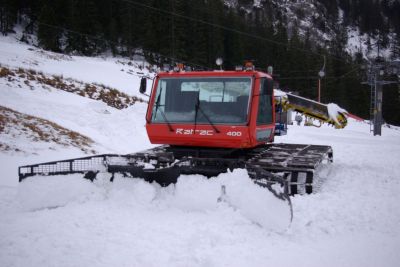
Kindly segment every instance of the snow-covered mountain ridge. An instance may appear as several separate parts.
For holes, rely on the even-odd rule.
[[[374,1],[375,9],[379,6],[379,10],[371,10],[370,1],[365,4],[365,8],[357,10],[353,10],[356,5],[362,5],[361,2],[352,6],[352,2],[344,1],[304,0],[299,1],[285,0],[225,0],[225,4],[229,7],[239,9],[246,16],[250,18],[261,17],[268,23],[277,24],[282,23],[287,29],[289,39],[295,30],[303,39],[312,44],[316,44],[324,47],[331,48],[336,45],[342,45],[346,47],[346,51],[353,56],[357,53],[361,53],[366,58],[375,58],[378,54],[378,42],[379,44],[379,55],[388,58],[392,57],[396,58],[400,58],[399,49],[400,45],[398,32],[400,25],[392,25],[398,23],[392,19],[385,16],[382,1]],[[366,18],[371,20],[369,32],[360,28],[361,18]],[[385,1],[385,8],[391,8],[398,10],[400,3],[396,0],[391,1]],[[373,25],[378,22],[390,25],[383,31],[379,29],[380,25]],[[352,18],[358,16],[358,19]]]

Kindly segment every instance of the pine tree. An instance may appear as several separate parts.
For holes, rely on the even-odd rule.
[[[133,7],[126,3],[120,7],[119,13],[118,13],[121,18],[120,28],[121,34],[121,44],[126,47],[126,55],[131,56],[132,54],[133,49],[134,45],[133,22]],[[125,52],[123,52],[123,55],[125,55]]]
[[[237,65],[242,65],[244,60],[243,42],[242,35],[235,32],[229,31],[224,31],[224,58],[226,58],[225,65],[228,69],[233,69]],[[232,11],[228,11],[224,24],[231,28],[241,31],[243,30],[242,26],[237,15]]]
[[[187,19],[183,18],[184,17],[176,16],[172,15],[170,20],[171,26],[171,38],[170,42],[171,44],[171,56],[179,60],[188,60],[188,56],[186,52],[186,40],[192,37],[188,33],[188,29],[190,24]],[[171,12],[175,14],[184,15],[188,12],[190,8],[188,5],[188,1],[184,0],[171,0],[170,2]]]
[[[161,66],[165,63],[172,63],[169,59],[171,51],[171,15],[162,11],[170,12],[170,5],[169,1],[158,0],[154,0],[152,6],[158,10],[149,10],[149,17],[148,15],[145,23],[144,23],[146,31],[144,35],[145,37],[143,44],[144,50],[150,51],[146,53],[146,58],[150,60],[151,62]]]
[[[6,35],[13,30],[13,27],[16,22],[18,10],[17,2],[12,0],[3,0],[0,6],[0,32],[4,35]]]
[[[390,124],[399,125],[400,125],[400,92],[399,85],[395,84],[391,84],[393,85],[385,85],[383,89],[383,102],[382,107],[383,117],[386,122]],[[394,78],[393,76],[392,79]]]
[[[69,0],[69,21],[68,19],[69,29],[73,30],[67,33],[67,51],[72,52],[76,52],[85,55],[92,55],[104,50],[105,45],[101,31],[100,19],[98,18],[96,6],[92,0],[81,0],[79,1]]]
[[[396,59],[400,58],[400,34],[399,34],[396,36],[397,37],[392,39],[391,50],[391,55],[392,59]]]
[[[212,68],[215,66],[215,62],[216,58],[222,58],[224,54],[223,33],[222,29],[212,25],[208,25],[207,48],[207,53],[208,57],[207,62],[207,66]],[[219,25],[223,24],[224,8],[223,2],[218,0],[219,1],[210,1],[206,2],[206,9],[209,12],[208,17],[208,21],[212,24]]]
[[[287,31],[283,24],[279,23],[276,27],[275,30],[275,34],[274,34],[272,39],[274,43],[272,43],[271,48],[271,53],[272,51],[271,58],[271,62],[275,69],[280,70],[280,73],[283,74],[287,72],[289,68],[289,67],[287,59],[288,53],[288,38]]]
[[[39,44],[43,49],[49,50],[57,52],[60,52],[60,42],[59,40],[61,36],[61,30],[57,26],[56,16],[53,8],[50,3],[46,3],[43,7],[40,13],[38,25],[38,29],[37,36]]]
[[[119,7],[119,2],[112,1],[106,0],[96,0],[96,6],[97,14],[94,19],[98,25],[100,34],[98,36],[104,37],[107,42],[102,44],[105,49],[111,49],[111,51],[114,55],[118,53],[117,49],[119,48],[119,39],[120,35],[118,30],[118,26],[119,14],[118,15]]]
[[[157,13],[150,10],[150,11],[138,6],[131,4],[127,2],[122,2],[119,8],[118,16],[119,18],[118,28],[120,32],[120,37],[121,45],[127,49],[127,55],[132,56],[136,48],[148,48],[153,45],[150,40],[149,42],[146,41],[149,36],[152,36],[151,39],[156,38],[153,34],[153,24],[151,21],[153,16],[157,16]],[[156,41],[157,39],[152,40]]]
[[[190,41],[187,45],[190,57],[193,63],[200,65],[199,68],[209,65],[208,58],[208,40],[211,27],[203,23],[196,21],[190,21],[190,28],[187,29],[187,36]],[[191,13],[193,18],[200,21],[208,21],[207,7],[205,2],[201,1],[191,0]]]

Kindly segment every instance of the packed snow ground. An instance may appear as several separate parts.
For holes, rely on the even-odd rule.
[[[221,184],[227,184],[228,198],[250,198],[256,187],[248,182],[246,171],[239,170],[208,180],[200,175],[182,176],[176,185],[165,188],[134,179],[117,178],[111,185],[105,178],[92,183],[74,176],[29,179],[18,185],[17,165],[82,156],[82,151],[54,144],[32,143],[16,138],[13,143],[25,149],[26,153],[0,152],[0,266],[295,266],[398,266],[400,241],[400,128],[384,128],[381,136],[371,136],[368,123],[351,121],[343,131],[326,126],[320,128],[292,125],[287,136],[275,138],[280,142],[332,145],[334,152],[334,162],[318,193],[292,197],[294,218],[289,230],[277,232],[258,225],[248,212],[254,204],[238,209],[225,202],[217,203]],[[123,110],[117,110],[99,102],[61,91],[23,88],[13,88],[12,84],[0,83],[0,105],[27,114],[43,118],[90,137],[95,143],[94,148],[100,152],[128,153],[151,147],[144,130],[146,105],[140,103]],[[0,37],[0,64],[18,67],[28,62],[36,62],[33,67],[45,72],[58,74],[91,82],[102,82],[132,95],[137,95],[138,79],[121,71],[121,66],[113,59],[97,59],[73,57],[63,60],[61,55],[54,55],[55,60],[25,45],[18,44],[10,38]],[[260,216],[273,219],[277,212],[272,208]],[[247,193],[241,194],[236,191],[238,187],[246,189]]]

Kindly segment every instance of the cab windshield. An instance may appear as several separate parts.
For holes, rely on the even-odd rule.
[[[219,78],[161,78],[158,82],[155,99],[152,110],[152,117],[151,119],[153,123],[162,123],[166,122],[171,123],[226,124],[245,124],[247,121],[249,99],[252,81],[250,77],[228,78]]]

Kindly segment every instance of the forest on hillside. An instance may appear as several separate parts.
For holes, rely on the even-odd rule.
[[[252,0],[225,1],[221,0],[149,0],[145,1],[131,0],[2,0],[0,6],[0,29],[3,34],[11,33],[16,25],[22,25],[24,33],[21,41],[29,41],[29,35],[36,35],[38,45],[44,49],[66,53],[93,56],[108,52],[118,55],[131,57],[137,54],[144,55],[147,61],[158,66],[182,62],[196,69],[215,69],[215,59],[220,56],[224,61],[224,69],[233,69],[235,65],[243,64],[244,60],[254,60],[256,67],[265,71],[269,65],[274,67],[274,78],[279,82],[281,89],[294,90],[306,97],[317,99],[318,74],[325,61],[325,73],[321,85],[321,101],[326,103],[335,102],[358,116],[369,118],[370,91],[368,86],[361,83],[365,80],[364,59],[361,52],[351,55],[346,51],[348,39],[347,26],[351,25],[359,27],[360,31],[376,37],[377,43],[381,48],[388,47],[389,42],[395,43],[391,52],[393,57],[400,57],[400,1],[386,0],[341,0],[337,1],[315,0],[322,8],[324,21],[316,20],[309,30],[302,32],[294,27],[289,28],[284,16],[274,3],[279,1],[264,1],[262,7],[253,7],[249,10],[243,7],[252,6]],[[398,85],[389,85],[384,87],[384,117],[387,122],[400,125],[400,94]],[[334,29],[334,36],[330,41],[316,42],[311,36],[311,28],[317,28],[323,32],[329,20],[335,25],[341,15],[344,19]],[[397,40],[388,40],[389,33],[395,34]],[[226,3],[235,1],[236,5],[230,5]],[[392,80],[397,77],[385,77]]]

